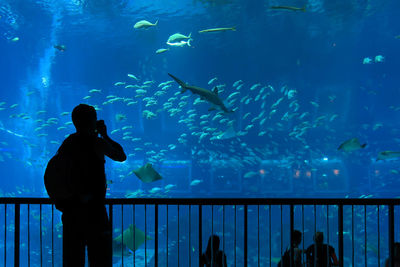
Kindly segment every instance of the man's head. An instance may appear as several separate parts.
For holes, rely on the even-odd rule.
[[[82,133],[86,133],[90,134],[95,133],[96,128],[97,114],[95,108],[92,106],[84,104],[80,104],[74,108],[72,112],[72,120],[77,132]]]
[[[323,237],[324,239],[323,232],[316,232],[314,236],[314,240],[316,244],[322,244],[323,242]]]
[[[302,239],[302,233],[300,231],[296,230],[294,230],[293,233],[292,237],[292,241],[295,246],[297,246],[301,243]]]
[[[216,235],[211,235],[209,238],[207,248],[207,252],[210,256],[211,254],[211,248],[214,252],[219,250],[220,240],[218,236]]]

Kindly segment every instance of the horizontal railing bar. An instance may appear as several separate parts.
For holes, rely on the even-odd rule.
[[[128,198],[130,199],[122,198],[106,198],[106,204],[120,205],[125,204],[145,204],[154,205],[158,204],[163,205],[400,205],[400,199],[379,198],[346,198],[342,199],[338,198],[261,198]],[[0,198],[0,204],[54,204],[54,202],[48,198],[9,198]]]

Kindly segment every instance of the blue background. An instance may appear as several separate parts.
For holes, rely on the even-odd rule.
[[[319,196],[326,197],[362,196],[385,197],[397,196],[399,165],[397,159],[376,162],[377,153],[386,150],[399,151],[398,101],[399,97],[399,40],[394,37],[400,34],[396,12],[400,6],[398,1],[221,1],[26,1],[0,1],[0,75],[1,81],[0,100],[5,102],[0,113],[0,168],[3,178],[0,182],[0,196],[47,196],[43,184],[43,175],[46,164],[66,136],[74,131],[72,124],[62,131],[56,129],[71,120],[69,115],[60,115],[82,102],[97,106],[99,118],[105,119],[109,132],[121,129],[110,136],[122,144],[129,157],[124,164],[107,162],[107,179],[112,180],[108,197],[140,196],[151,197],[191,196],[218,197],[222,196],[265,197]],[[141,86],[144,81],[153,81],[144,97],[151,97],[160,89],[156,85],[171,79],[166,73],[171,73],[188,83],[211,90],[216,85],[225,85],[219,97],[226,100],[231,93],[241,91],[231,108],[238,108],[233,114],[222,115],[232,121],[235,132],[240,133],[250,124],[255,125],[243,135],[226,140],[210,140],[210,136],[220,134],[228,129],[227,125],[212,119],[217,111],[208,111],[209,104],[193,105],[197,97],[188,92],[178,96],[174,108],[183,96],[189,96],[181,112],[172,117],[162,106],[180,90],[175,82],[158,100],[157,104],[147,108],[143,97],[137,97],[134,89],[113,85],[117,82]],[[163,180],[144,185],[131,172],[146,162],[152,162],[156,170],[163,176]],[[165,48],[168,37],[177,32],[192,36],[191,47],[171,47],[166,53],[156,54],[156,49]],[[366,148],[348,153],[336,150],[341,143],[356,136]],[[159,25],[146,30],[132,28],[142,18]],[[122,99],[106,105],[108,95],[133,99],[139,103],[128,106]],[[275,5],[306,7],[306,12],[270,9]],[[201,33],[197,31],[217,27],[236,27],[236,31]],[[210,130],[199,127],[199,116],[211,114],[206,125]],[[376,55],[384,55],[384,62],[363,63],[364,58],[369,57],[373,60]],[[290,133],[302,126],[310,125],[298,139]],[[264,100],[255,100],[261,88],[270,85],[274,92],[267,88],[260,96],[270,93]],[[156,119],[147,119],[141,114],[146,108],[157,114]],[[270,116],[271,106],[282,96],[284,100],[276,107],[276,113]],[[188,119],[190,108],[196,115],[192,124],[178,121]],[[289,99],[282,88],[296,91],[294,98]],[[237,80],[243,80],[243,87],[237,91],[232,85]],[[58,118],[57,124],[42,125],[50,118]],[[246,95],[252,98],[248,105],[239,101]],[[123,138],[126,131],[131,138],[142,138],[139,142]],[[56,44],[66,45],[66,52],[54,48]],[[186,133],[186,144],[179,143],[178,138]],[[124,114],[127,120],[117,121],[116,114]],[[286,112],[292,116],[287,122],[281,119]],[[127,73],[135,74],[139,81],[128,78]],[[299,110],[289,106],[295,99]],[[212,85],[206,84],[214,77],[219,78]],[[92,89],[100,89],[102,93],[88,93]],[[255,90],[249,90],[256,83],[262,84]],[[200,139],[200,134],[208,131],[209,135]],[[171,144],[177,145],[173,151],[167,147]],[[248,112],[252,112],[246,120],[242,117]],[[263,111],[262,118],[252,122]],[[128,130],[122,130],[123,126],[133,126]],[[190,183],[200,179],[199,185]],[[305,111],[310,114],[300,118]],[[194,124],[200,128],[190,129]],[[310,100],[320,105],[315,107]],[[173,189],[164,189],[171,184]],[[265,118],[265,124],[259,124]]]

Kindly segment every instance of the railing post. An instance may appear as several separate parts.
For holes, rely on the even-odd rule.
[[[246,205],[244,205],[244,267],[247,267],[248,253],[248,218],[248,206]]]
[[[389,230],[388,228],[389,234],[389,239],[388,237],[389,243],[389,265],[390,267],[394,267],[394,263],[393,259],[394,253],[394,205],[392,204],[390,205],[389,206],[389,216],[388,220],[389,226],[388,224]]]
[[[201,266],[202,249],[202,206],[200,203],[199,208],[199,266]]]
[[[344,261],[343,263],[344,257],[343,252],[344,254],[343,246],[344,242],[343,237],[343,205],[340,204],[338,208],[338,220],[339,244],[339,266],[342,267],[344,266]]]
[[[110,230],[111,240],[113,237],[112,238],[113,233],[113,205],[111,204],[109,204],[109,216]],[[111,256],[112,258],[113,244],[111,244],[111,252],[107,252],[107,253],[111,253]],[[123,229],[121,230],[122,232],[122,237],[123,235]]]
[[[20,204],[15,204],[15,223],[14,242],[14,265],[15,267],[19,267],[19,260],[20,250],[19,252],[20,244]]]
[[[292,240],[294,228],[294,206],[292,205],[290,205],[290,266],[292,267],[296,266],[294,264],[294,252],[292,244],[293,244],[293,240]]]
[[[155,267],[158,267],[158,204],[156,204],[155,207],[155,257]]]

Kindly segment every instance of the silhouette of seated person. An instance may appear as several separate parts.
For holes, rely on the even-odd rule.
[[[62,211],[63,233],[63,267],[83,267],[85,263],[85,246],[88,251],[88,260],[91,267],[103,266],[112,267],[112,233],[105,205],[106,187],[106,181],[104,164],[106,156],[113,160],[122,162],[127,158],[122,147],[108,137],[106,126],[103,121],[97,121],[96,110],[92,106],[81,104],[72,109],[72,120],[77,132],[68,136],[59,148],[59,153],[65,153],[71,161],[72,172],[70,185],[73,196],[68,199],[56,202],[56,208]]]
[[[202,254],[200,261],[200,266],[202,267],[206,266],[207,267],[226,267],[227,265],[226,255],[223,251],[219,250],[220,240],[218,236],[217,235],[213,235],[209,238],[207,247],[206,252]]]
[[[302,265],[302,250],[298,248],[302,240],[302,234],[299,230],[294,230],[292,236],[292,243],[293,251],[294,263],[293,267],[301,267]],[[290,267],[290,246],[289,246],[284,253],[281,258],[281,260],[278,264],[278,267]]]
[[[313,239],[315,243],[311,245],[306,249],[305,254],[306,252],[307,266],[310,267],[323,267],[338,266],[339,264],[334,248],[331,246],[323,243],[323,232],[316,232]]]
[[[394,245],[394,255],[393,257],[394,267],[400,267],[400,243],[396,242]],[[385,267],[390,267],[389,263],[389,257],[385,262]]]

